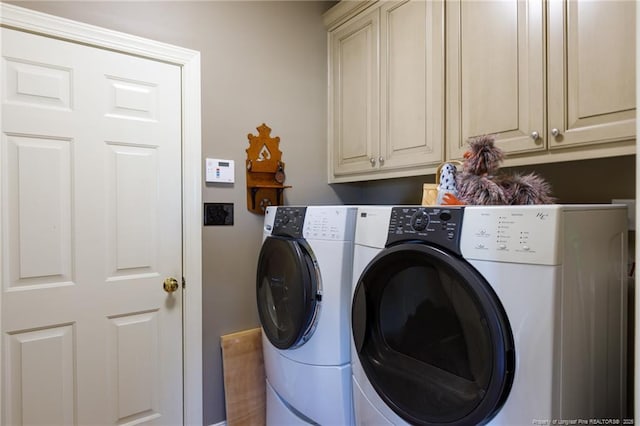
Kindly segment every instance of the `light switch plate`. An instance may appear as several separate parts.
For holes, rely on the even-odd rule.
[[[204,226],[219,225],[217,226],[226,225],[234,225],[234,207],[233,203],[205,203],[203,215],[204,219]]]

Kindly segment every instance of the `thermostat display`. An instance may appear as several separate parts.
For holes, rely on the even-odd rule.
[[[217,183],[234,183],[234,160],[227,160],[207,158],[205,168],[205,176],[206,182]]]

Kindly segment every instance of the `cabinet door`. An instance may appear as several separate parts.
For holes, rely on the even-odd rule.
[[[635,1],[548,1],[549,33],[548,83],[549,88],[548,129],[551,149],[601,142],[611,142],[635,138],[635,16]]]
[[[444,144],[443,134],[444,120],[444,72],[442,24],[443,16],[443,5],[441,1],[410,1],[385,3],[380,7],[381,57],[381,104],[380,141],[381,151],[378,160],[382,169],[386,170],[407,168],[431,164],[438,164],[443,160]]]
[[[465,150],[467,140],[472,137],[487,134],[497,134],[496,142],[506,153],[525,153],[545,150],[544,107],[545,98],[544,85],[544,42],[543,5],[541,0],[525,0],[456,1],[446,1],[447,29],[447,142],[449,158],[460,158]]]
[[[331,168],[329,178],[370,171],[377,167],[379,140],[379,66],[378,47],[379,15],[376,9],[348,22],[329,33],[330,53],[330,121],[329,128],[330,134],[329,151]]]

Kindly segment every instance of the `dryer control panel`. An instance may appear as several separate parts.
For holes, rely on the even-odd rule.
[[[562,207],[558,205],[526,205],[522,206],[474,206],[465,208],[465,220],[461,248],[463,254],[466,259],[470,259],[548,265],[555,265],[560,264],[560,248],[559,239],[562,217]]]
[[[295,238],[302,238],[303,232],[303,227],[306,211],[306,207],[294,206],[291,207],[287,206],[279,206],[276,211],[273,226],[272,235],[279,236],[285,236]]]
[[[436,207],[404,206],[392,208],[387,240],[387,246],[397,242],[413,240],[423,241],[441,246],[460,255],[459,244],[463,212],[463,207]]]

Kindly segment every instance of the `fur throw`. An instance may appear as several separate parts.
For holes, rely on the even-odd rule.
[[[550,195],[551,189],[549,183],[535,173],[507,175],[498,171],[501,163],[504,159],[504,153],[499,147],[495,146],[495,135],[484,135],[468,140],[469,147],[465,154],[461,172],[456,174],[456,184],[457,196],[446,196],[444,204],[493,205],[551,204],[556,200]]]

